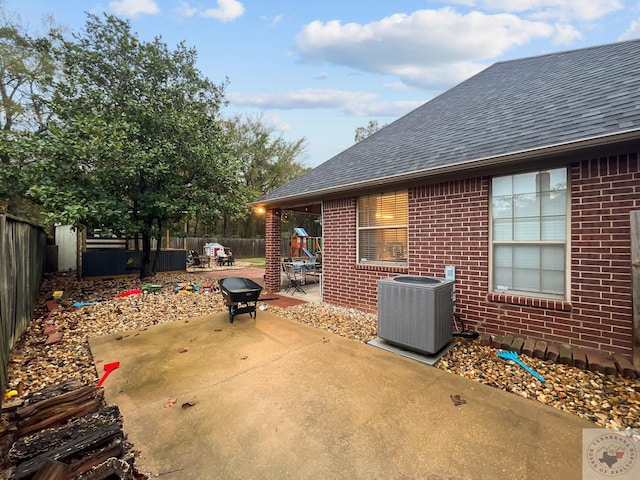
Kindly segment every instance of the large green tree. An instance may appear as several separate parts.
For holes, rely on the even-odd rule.
[[[72,40],[60,38],[62,47],[55,52],[62,72],[54,83],[54,91],[50,106],[54,119],[37,139],[38,176],[31,191],[32,195],[46,207],[51,219],[80,227],[100,226],[128,236],[139,236],[142,241],[141,277],[152,275],[156,268],[150,264],[150,240],[156,238],[160,249],[163,228],[180,231],[184,222],[196,217],[212,219],[220,218],[224,212],[237,210],[236,204],[242,202],[243,192],[238,173],[238,163],[230,153],[219,116],[223,106],[226,82],[215,84],[203,76],[196,66],[197,53],[181,43],[172,52],[159,37],[150,42],[142,41],[133,33],[129,22],[115,17],[89,15],[84,31],[74,35]]]
[[[304,159],[306,147],[306,138],[291,141],[287,140],[280,134],[276,134],[274,128],[268,125],[261,116],[235,116],[225,122],[225,127],[230,144],[235,156],[240,161],[240,177],[244,185],[246,193],[246,202],[248,203],[306,173],[310,168],[304,166]],[[252,214],[248,214],[248,220],[239,225],[237,231],[238,235],[248,237],[259,235],[263,228],[260,218]]]
[[[354,137],[354,141],[357,143],[367,138],[382,128],[383,128],[388,124],[379,125],[377,120],[370,120],[366,127],[357,127],[355,133]]]
[[[8,19],[0,9],[0,205],[10,213],[33,218],[34,209],[24,195],[26,189],[25,172],[34,161],[27,147],[33,133],[41,129],[46,122],[48,114],[42,100],[55,71],[55,65],[50,54],[50,42],[48,38],[31,36],[16,18]],[[53,28],[53,23],[50,19],[48,27]]]

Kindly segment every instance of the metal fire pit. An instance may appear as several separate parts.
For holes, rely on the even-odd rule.
[[[229,311],[229,322],[233,323],[235,315],[249,313],[252,318],[256,318],[256,308],[258,299],[263,288],[251,279],[238,277],[228,277],[219,280],[220,289]]]

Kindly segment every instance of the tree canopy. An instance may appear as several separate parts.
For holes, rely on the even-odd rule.
[[[304,154],[306,146],[306,138],[291,142],[284,139],[281,135],[275,137],[273,128],[267,126],[261,117],[237,116],[225,122],[232,149],[241,162],[242,178],[247,188],[250,201],[296,178],[310,170],[299,163],[299,157]]]
[[[33,159],[24,148],[23,142],[27,140],[46,123],[47,111],[42,101],[47,87],[55,71],[55,66],[49,51],[49,39],[42,37],[32,37],[16,19],[5,20],[4,12],[0,11],[1,22],[0,27],[0,205],[14,214],[29,216],[27,212],[31,209],[24,194],[26,190],[25,171],[32,163]],[[53,24],[50,20],[51,29]]]
[[[196,52],[181,43],[173,52],[158,38],[151,42],[142,42],[132,32],[129,22],[111,16],[99,17],[90,15],[84,32],[74,35],[73,41],[60,38],[61,47],[53,52],[62,69],[53,84],[53,95],[49,104],[53,117],[46,131],[37,137],[37,179],[30,193],[44,206],[52,219],[76,226],[102,226],[129,236],[141,235],[143,248],[143,277],[152,272],[144,266],[149,263],[150,239],[161,239],[162,229],[169,227],[179,232],[182,223],[196,216],[218,217],[243,201],[243,190],[236,174],[239,165],[228,149],[220,123],[220,110],[223,106],[225,83],[215,84],[203,76],[195,66]]]
[[[382,128],[383,128],[388,124],[379,125],[377,120],[370,120],[366,127],[357,127],[355,132],[354,139],[356,143],[361,141],[368,137]]]
[[[298,177],[311,169],[302,165],[300,158],[304,156],[306,145],[306,138],[295,141],[288,141],[281,135],[275,135],[274,130],[266,124],[261,116],[236,116],[224,122],[231,149],[236,158],[240,161],[240,174],[246,194],[246,201],[250,202]],[[249,236],[261,226],[260,219],[252,215],[249,221],[244,224],[244,232],[238,232],[243,236]]]
[[[5,19],[0,26],[0,120],[2,129],[0,139],[0,206],[10,207],[27,198],[42,208],[44,225],[54,222],[142,239],[143,256],[142,277],[154,273],[149,263],[151,239],[157,239],[160,250],[164,231],[186,232],[185,226],[197,225],[202,235],[233,235],[251,237],[261,234],[260,223],[247,204],[308,170],[302,164],[306,139],[288,142],[258,117],[223,117],[227,79],[215,84],[196,68],[197,52],[181,43],[171,50],[160,37],[144,42],[131,30],[130,22],[113,16],[88,14],[85,28],[68,36],[53,27],[44,37],[32,37]]]

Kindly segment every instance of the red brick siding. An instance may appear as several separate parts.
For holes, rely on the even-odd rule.
[[[268,292],[276,292],[280,290],[281,286],[281,267],[280,263],[281,247],[281,223],[279,211],[269,210],[266,213],[265,250],[266,263],[265,272],[265,290]]]
[[[630,211],[640,209],[640,172],[637,153],[627,155],[612,156],[589,160],[573,165],[571,172],[572,191],[571,200],[571,300],[572,308],[570,320],[558,332],[571,337],[571,343],[601,350],[632,355],[632,288],[630,262]]]
[[[372,289],[370,285],[362,285],[363,280],[354,274],[356,251],[356,201],[352,198],[340,199],[323,202],[323,296],[325,301],[335,305],[360,308],[366,311],[371,311],[370,307],[363,306],[357,297],[363,292],[362,295],[369,295]]]
[[[470,324],[478,324],[485,318],[486,304],[484,297],[488,289],[488,210],[488,178],[476,178],[414,188],[409,192],[410,214],[409,250],[410,273],[425,276],[444,278],[446,266],[453,265],[456,269],[456,298],[457,312]]]
[[[640,177],[637,154],[582,161],[571,166],[571,297],[566,302],[488,293],[489,243],[489,178],[481,177],[415,187],[409,189],[409,268],[364,267],[356,265],[356,198],[326,201],[323,206],[324,264],[324,300],[329,303],[374,312],[377,308],[377,279],[404,273],[443,277],[446,265],[456,266],[456,311],[468,323],[484,333],[507,334],[537,338],[630,355],[632,350],[632,300],[630,266],[630,238],[629,211],[640,208]]]
[[[323,292],[324,300],[328,303],[374,313],[377,311],[377,279],[385,278],[395,274],[408,272],[406,268],[396,268],[392,269],[375,266],[358,266],[356,262],[357,247],[356,242],[356,198],[347,198],[336,200],[328,201],[323,204],[323,243],[324,247],[323,264],[323,275],[324,279]]]

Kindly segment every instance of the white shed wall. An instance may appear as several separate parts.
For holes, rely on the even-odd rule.
[[[55,243],[58,248],[58,271],[77,270],[77,231],[73,230],[71,226],[65,225],[55,227]]]

